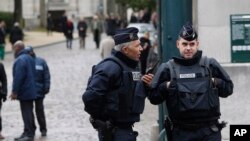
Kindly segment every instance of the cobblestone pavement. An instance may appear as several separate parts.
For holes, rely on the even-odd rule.
[[[94,48],[94,44],[91,37],[88,37],[87,42],[87,48],[84,50],[80,50],[78,46],[78,40],[74,41],[72,50],[66,49],[65,43],[62,43],[46,47],[35,49],[36,54],[46,59],[49,66],[52,78],[51,83],[51,90],[45,99],[45,110],[47,121],[48,134],[46,138],[42,138],[37,126],[35,141],[97,141],[97,136],[96,132],[89,123],[88,119],[88,115],[84,110],[84,106],[81,99],[82,94],[86,87],[86,83],[91,71],[91,66],[101,60],[98,50]],[[20,110],[19,101],[11,101],[9,100],[3,104],[2,114],[3,126],[3,134],[6,138],[5,141],[11,141],[22,133],[23,125]],[[141,117],[141,122],[135,125],[135,130],[140,132],[138,139],[140,141],[146,141],[150,139],[151,126],[156,124],[157,110],[157,106],[153,106],[147,102],[147,106],[145,109],[145,114]],[[12,76],[13,54],[7,54],[6,58],[3,62],[5,66],[8,78],[9,94],[11,90]]]

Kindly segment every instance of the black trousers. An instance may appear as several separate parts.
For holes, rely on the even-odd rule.
[[[97,29],[95,29],[94,32],[94,40],[96,44],[96,48],[99,48],[100,40],[100,34],[99,36],[100,33],[98,32],[101,32]]]
[[[199,129],[193,130],[189,130],[178,128],[174,128],[172,133],[173,141],[221,141],[221,131],[219,130],[215,131],[210,127],[204,127]]]
[[[46,120],[44,110],[44,106],[43,102],[44,98],[38,98],[40,99],[36,99],[35,102],[35,110],[38,123],[40,127],[40,131],[43,132],[47,132],[46,124]]]
[[[29,100],[25,101],[20,101],[21,112],[24,124],[24,130],[23,135],[31,137],[34,137],[36,128],[34,120],[33,107],[33,100]]]
[[[2,130],[2,120],[1,116],[2,104],[2,99],[0,97],[0,133]]]
[[[121,129],[123,128],[117,128],[113,134],[113,140],[111,141],[136,141],[137,135],[138,137],[138,133],[137,131],[133,131],[132,127],[130,128]],[[98,130],[98,135],[99,141],[104,141],[103,138],[103,136],[101,132],[99,131]]]

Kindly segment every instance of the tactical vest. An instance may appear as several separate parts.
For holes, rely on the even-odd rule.
[[[141,78],[141,74],[139,70],[134,69],[130,68],[117,58],[115,57],[111,57],[103,60],[104,61],[109,61],[107,60],[113,61],[120,66],[121,70],[122,70],[121,75],[122,78],[120,83],[118,87],[110,89],[105,98],[105,109],[106,115],[107,115],[114,120],[118,122],[134,122],[139,121],[139,114],[143,113],[144,107],[145,96],[140,95],[141,90],[139,89],[142,87],[137,87],[138,83],[139,82]]]
[[[170,92],[167,96],[167,105],[171,118],[178,121],[193,120],[210,120],[217,119],[220,115],[219,101],[218,90],[213,86],[212,79],[212,73],[209,67],[209,62],[208,64],[209,59],[206,57],[202,57],[199,62],[194,65],[190,66],[184,66],[176,63],[172,60],[167,63],[170,70],[171,82],[176,82],[174,88],[169,88]]]

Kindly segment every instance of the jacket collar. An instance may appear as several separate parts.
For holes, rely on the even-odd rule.
[[[192,59],[185,59],[182,57],[173,57],[174,61],[179,64],[186,66],[190,66],[195,64],[201,59],[202,55],[202,51],[197,51],[197,52]]]
[[[128,67],[135,69],[137,67],[138,63],[138,61],[133,60],[129,58],[121,52],[119,51],[115,51],[117,50],[112,49],[112,55],[116,57],[126,64]]]

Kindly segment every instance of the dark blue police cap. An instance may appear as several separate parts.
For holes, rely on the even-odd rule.
[[[179,36],[180,37],[188,41],[191,41],[198,38],[198,35],[196,31],[190,23],[188,23],[184,25],[180,31]]]
[[[33,47],[31,46],[26,46],[25,49],[27,52],[34,52],[33,49]]]
[[[115,43],[115,45],[132,41],[137,40],[139,39],[137,35],[138,31],[138,29],[134,27],[130,27],[128,28],[120,29],[116,30],[116,32],[114,36],[113,36]]]

